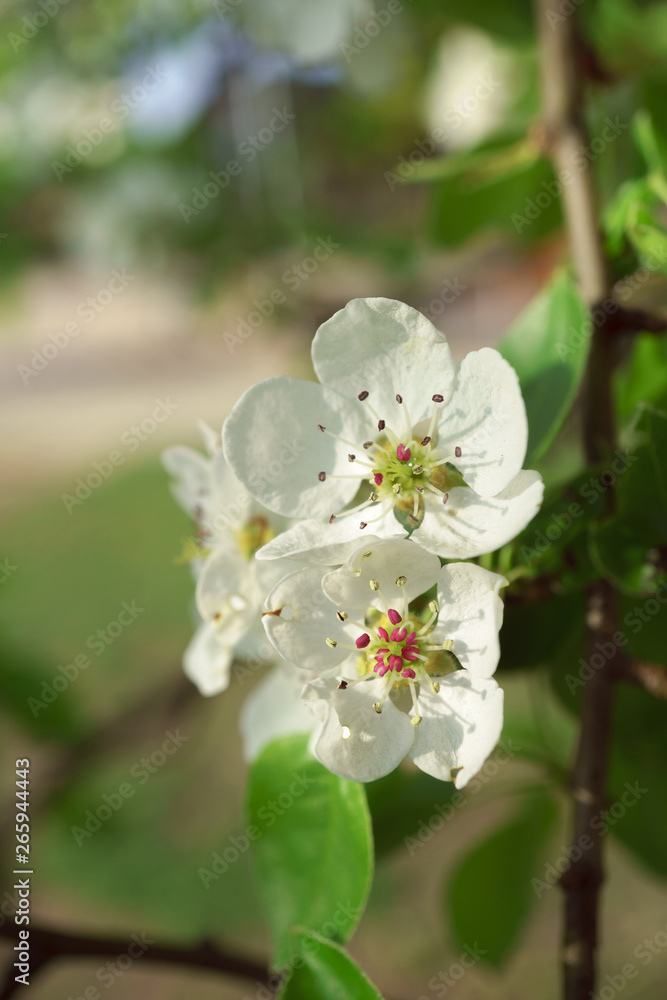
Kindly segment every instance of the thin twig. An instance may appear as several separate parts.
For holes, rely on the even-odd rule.
[[[219,945],[206,941],[190,947],[171,946],[141,943],[146,949],[142,956],[142,962],[153,962],[179,965],[223,974],[252,981],[264,985],[269,982],[270,972],[267,965],[252,958],[240,956]],[[43,928],[31,926],[30,930],[31,978],[51,962],[60,958],[99,958],[116,959],[128,954],[128,947],[132,945],[131,937],[92,937],[58,932]],[[9,969],[0,1000],[6,1000],[23,985],[15,982],[13,969]],[[0,927],[0,937],[16,941],[16,928],[8,923]]]
[[[616,439],[611,384],[614,361],[613,341],[609,334],[607,310],[595,309],[596,303],[610,301],[610,285],[599,225],[593,174],[589,165],[581,170],[576,159],[577,150],[589,146],[583,115],[582,73],[577,61],[577,25],[575,14],[562,15],[560,0],[535,0],[540,45],[545,123],[553,163],[563,183],[563,204],[573,260],[582,297],[592,312],[592,338],[583,399],[583,444],[589,464],[596,464],[614,450]],[[621,652],[616,655],[586,683],[582,698],[579,742],[571,781],[574,803],[573,844],[589,838],[593,846],[587,851],[578,851],[578,859],[560,881],[566,895],[563,949],[563,987],[565,1000],[588,1000],[595,988],[599,898],[603,875],[601,835],[591,823],[605,803],[614,688]],[[602,579],[589,587],[587,621],[589,645],[610,640],[616,630],[615,592],[609,583]],[[610,509],[614,501],[613,490],[606,491]]]

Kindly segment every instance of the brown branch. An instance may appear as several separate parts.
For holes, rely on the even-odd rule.
[[[169,946],[150,943],[141,957],[142,963],[149,962],[172,964],[219,973],[265,985],[272,978],[267,965],[248,957],[240,956],[219,945],[206,941],[191,947]],[[132,941],[130,937],[93,937],[63,933],[38,927],[30,926],[31,978],[51,962],[61,958],[116,959],[127,954]],[[15,982],[13,966],[8,972],[4,987],[0,993],[0,1000],[8,1000],[21,985]],[[0,936],[15,943],[16,939],[16,926],[7,923],[0,927]]]
[[[619,306],[614,312],[607,317],[605,328],[606,333],[610,335],[633,333],[648,333],[661,334],[667,331],[667,318],[656,314],[649,313],[641,309],[629,309]]]
[[[662,665],[647,661],[636,660],[627,662],[623,667],[621,673],[621,679],[640,687],[655,697],[661,699],[667,699],[667,668]]]
[[[583,114],[582,81],[576,58],[576,14],[563,15],[559,0],[534,0],[540,41],[545,126],[554,167],[563,181],[563,205],[574,264],[582,297],[592,312],[592,337],[583,398],[583,444],[589,464],[597,463],[614,450],[616,437],[611,388],[614,354],[607,310],[595,309],[596,303],[611,301],[611,290],[598,220],[594,179],[589,163],[583,171],[576,163],[576,151],[589,145]],[[562,961],[564,1000],[588,1000],[595,990],[599,895],[603,877],[602,844],[599,831],[591,823],[605,803],[614,688],[622,653],[618,650],[616,655],[586,683],[582,699],[579,740],[572,778],[574,806],[573,845],[589,838],[593,846],[587,851],[578,851],[579,858],[560,881],[566,895]],[[610,640],[616,630],[615,592],[609,583],[601,579],[588,589],[587,629],[589,646]],[[611,509],[615,498],[611,489],[606,492]]]

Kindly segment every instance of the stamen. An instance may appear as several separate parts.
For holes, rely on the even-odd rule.
[[[412,439],[413,435],[412,424],[407,405],[400,394],[397,394],[396,397],[397,402],[403,406],[404,410],[406,424],[406,428],[407,434],[408,439]]]
[[[421,440],[421,446],[425,446],[430,443],[431,439],[432,438],[428,435]]]
[[[411,456],[411,452],[410,448],[405,446],[400,442],[396,449],[396,454],[399,461],[404,462],[408,462]]]
[[[318,424],[318,429],[322,432],[335,439],[343,443],[352,448],[358,447],[354,443],[333,432],[329,431],[324,425]]]
[[[364,401],[368,398],[369,394],[369,392],[365,390],[358,394],[358,398],[360,401]]]
[[[415,683],[414,680],[410,679],[409,684],[413,707],[415,714],[411,720],[412,725],[416,727],[421,723],[422,719],[419,713]]]
[[[404,576],[400,576],[396,578],[395,584],[397,587],[401,587],[405,586],[407,582],[407,578]]]
[[[371,643],[371,638],[368,633],[364,633],[356,639],[356,648],[361,649],[366,647]]]
[[[443,395],[439,394],[434,394],[432,397],[432,401],[436,402],[437,403],[441,403],[445,400],[444,399]]]
[[[326,472],[321,470],[318,474],[318,480],[323,483],[326,479]]]
[[[339,621],[343,622],[348,619],[348,615],[347,612],[340,610],[336,612],[337,617]]]
[[[457,446],[454,453],[455,457],[459,458],[462,456],[462,452],[461,447]]]

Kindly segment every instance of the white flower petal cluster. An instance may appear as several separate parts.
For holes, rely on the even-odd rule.
[[[363,538],[367,528],[379,537],[403,536],[407,530],[418,545],[444,558],[470,558],[495,550],[510,540],[536,515],[544,489],[539,473],[522,470],[528,433],[525,409],[516,373],[497,351],[487,348],[471,353],[456,367],[445,337],[419,312],[393,299],[355,299],[319,328],[312,345],[312,359],[319,383],[283,376],[269,378],[250,388],[238,401],[225,425],[223,436],[225,454],[238,479],[259,502],[275,513],[301,520],[259,552],[258,559],[301,558],[312,549]]]
[[[200,623],[184,655],[184,671],[204,696],[216,695],[228,687],[234,655],[241,648],[246,655],[256,655],[264,637],[261,625],[261,610],[266,594],[281,577],[299,564],[283,560],[261,563],[254,558],[256,551],[284,529],[285,519],[265,509],[253,499],[235,477],[224,457],[218,436],[204,424],[202,431],[207,452],[206,456],[185,446],[172,446],[163,453],[163,465],[173,477],[172,493],[196,524],[196,539],[188,545],[186,555],[190,558],[196,579],[196,604]]]
[[[408,540],[370,537],[335,571],[310,566],[291,573],[278,584],[267,598],[263,626],[279,654],[297,667],[322,673],[303,688],[302,699],[310,706],[319,724],[312,743],[316,757],[333,772],[355,781],[370,781],[389,773],[408,755],[422,771],[463,787],[480,768],[500,737],[503,714],[503,692],[492,678],[500,656],[498,637],[504,609],[498,592],[508,581],[472,563],[452,563],[442,567],[438,558]]]
[[[319,383],[280,376],[259,383],[242,395],[222,429],[223,447],[213,431],[203,427],[206,456],[181,446],[166,450],[163,462],[174,478],[173,493],[197,524],[197,539],[187,550],[196,576],[196,601],[201,623],[185,653],[184,670],[206,696],[227,688],[234,655],[251,655],[268,636],[276,665],[245,702],[240,720],[245,753],[251,760],[267,742],[285,733],[312,732],[311,750],[328,769],[346,778],[365,783],[389,773],[407,756],[426,773],[463,787],[482,765],[501,735],[504,695],[493,678],[498,662],[503,606],[499,593],[507,580],[473,563],[464,561],[495,550],[514,538],[537,512],[544,488],[539,473],[523,470],[529,428],[516,373],[497,351],[485,347],[455,365],[446,340],[424,316],[400,302],[378,298],[354,300],[318,329],[311,352]]]

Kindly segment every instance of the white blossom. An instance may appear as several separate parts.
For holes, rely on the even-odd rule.
[[[496,743],[501,733],[503,692],[492,678],[499,659],[498,633],[502,622],[503,605],[498,592],[508,581],[472,563],[454,563],[441,567],[439,559],[410,540],[369,537],[338,569],[324,572],[316,567],[299,569],[281,580],[267,598],[263,620],[268,637],[283,658],[303,669],[321,673],[306,685],[301,696],[319,722],[311,745],[317,758],[333,772],[355,781],[371,781],[392,771],[407,754],[423,771],[462,787],[477,772]]]
[[[316,549],[363,538],[367,528],[379,537],[404,536],[407,530],[420,546],[445,558],[468,558],[498,549],[517,535],[533,517],[541,502],[543,486],[539,473],[522,470],[528,435],[526,415],[516,373],[497,351],[486,347],[469,355],[456,367],[446,339],[422,314],[398,301],[379,299],[355,299],[319,328],[312,344],[312,359],[319,383],[283,376],[270,378],[251,387],[239,400],[223,428],[224,452],[238,479],[266,509],[300,521],[258,551],[258,559],[303,558]]]

